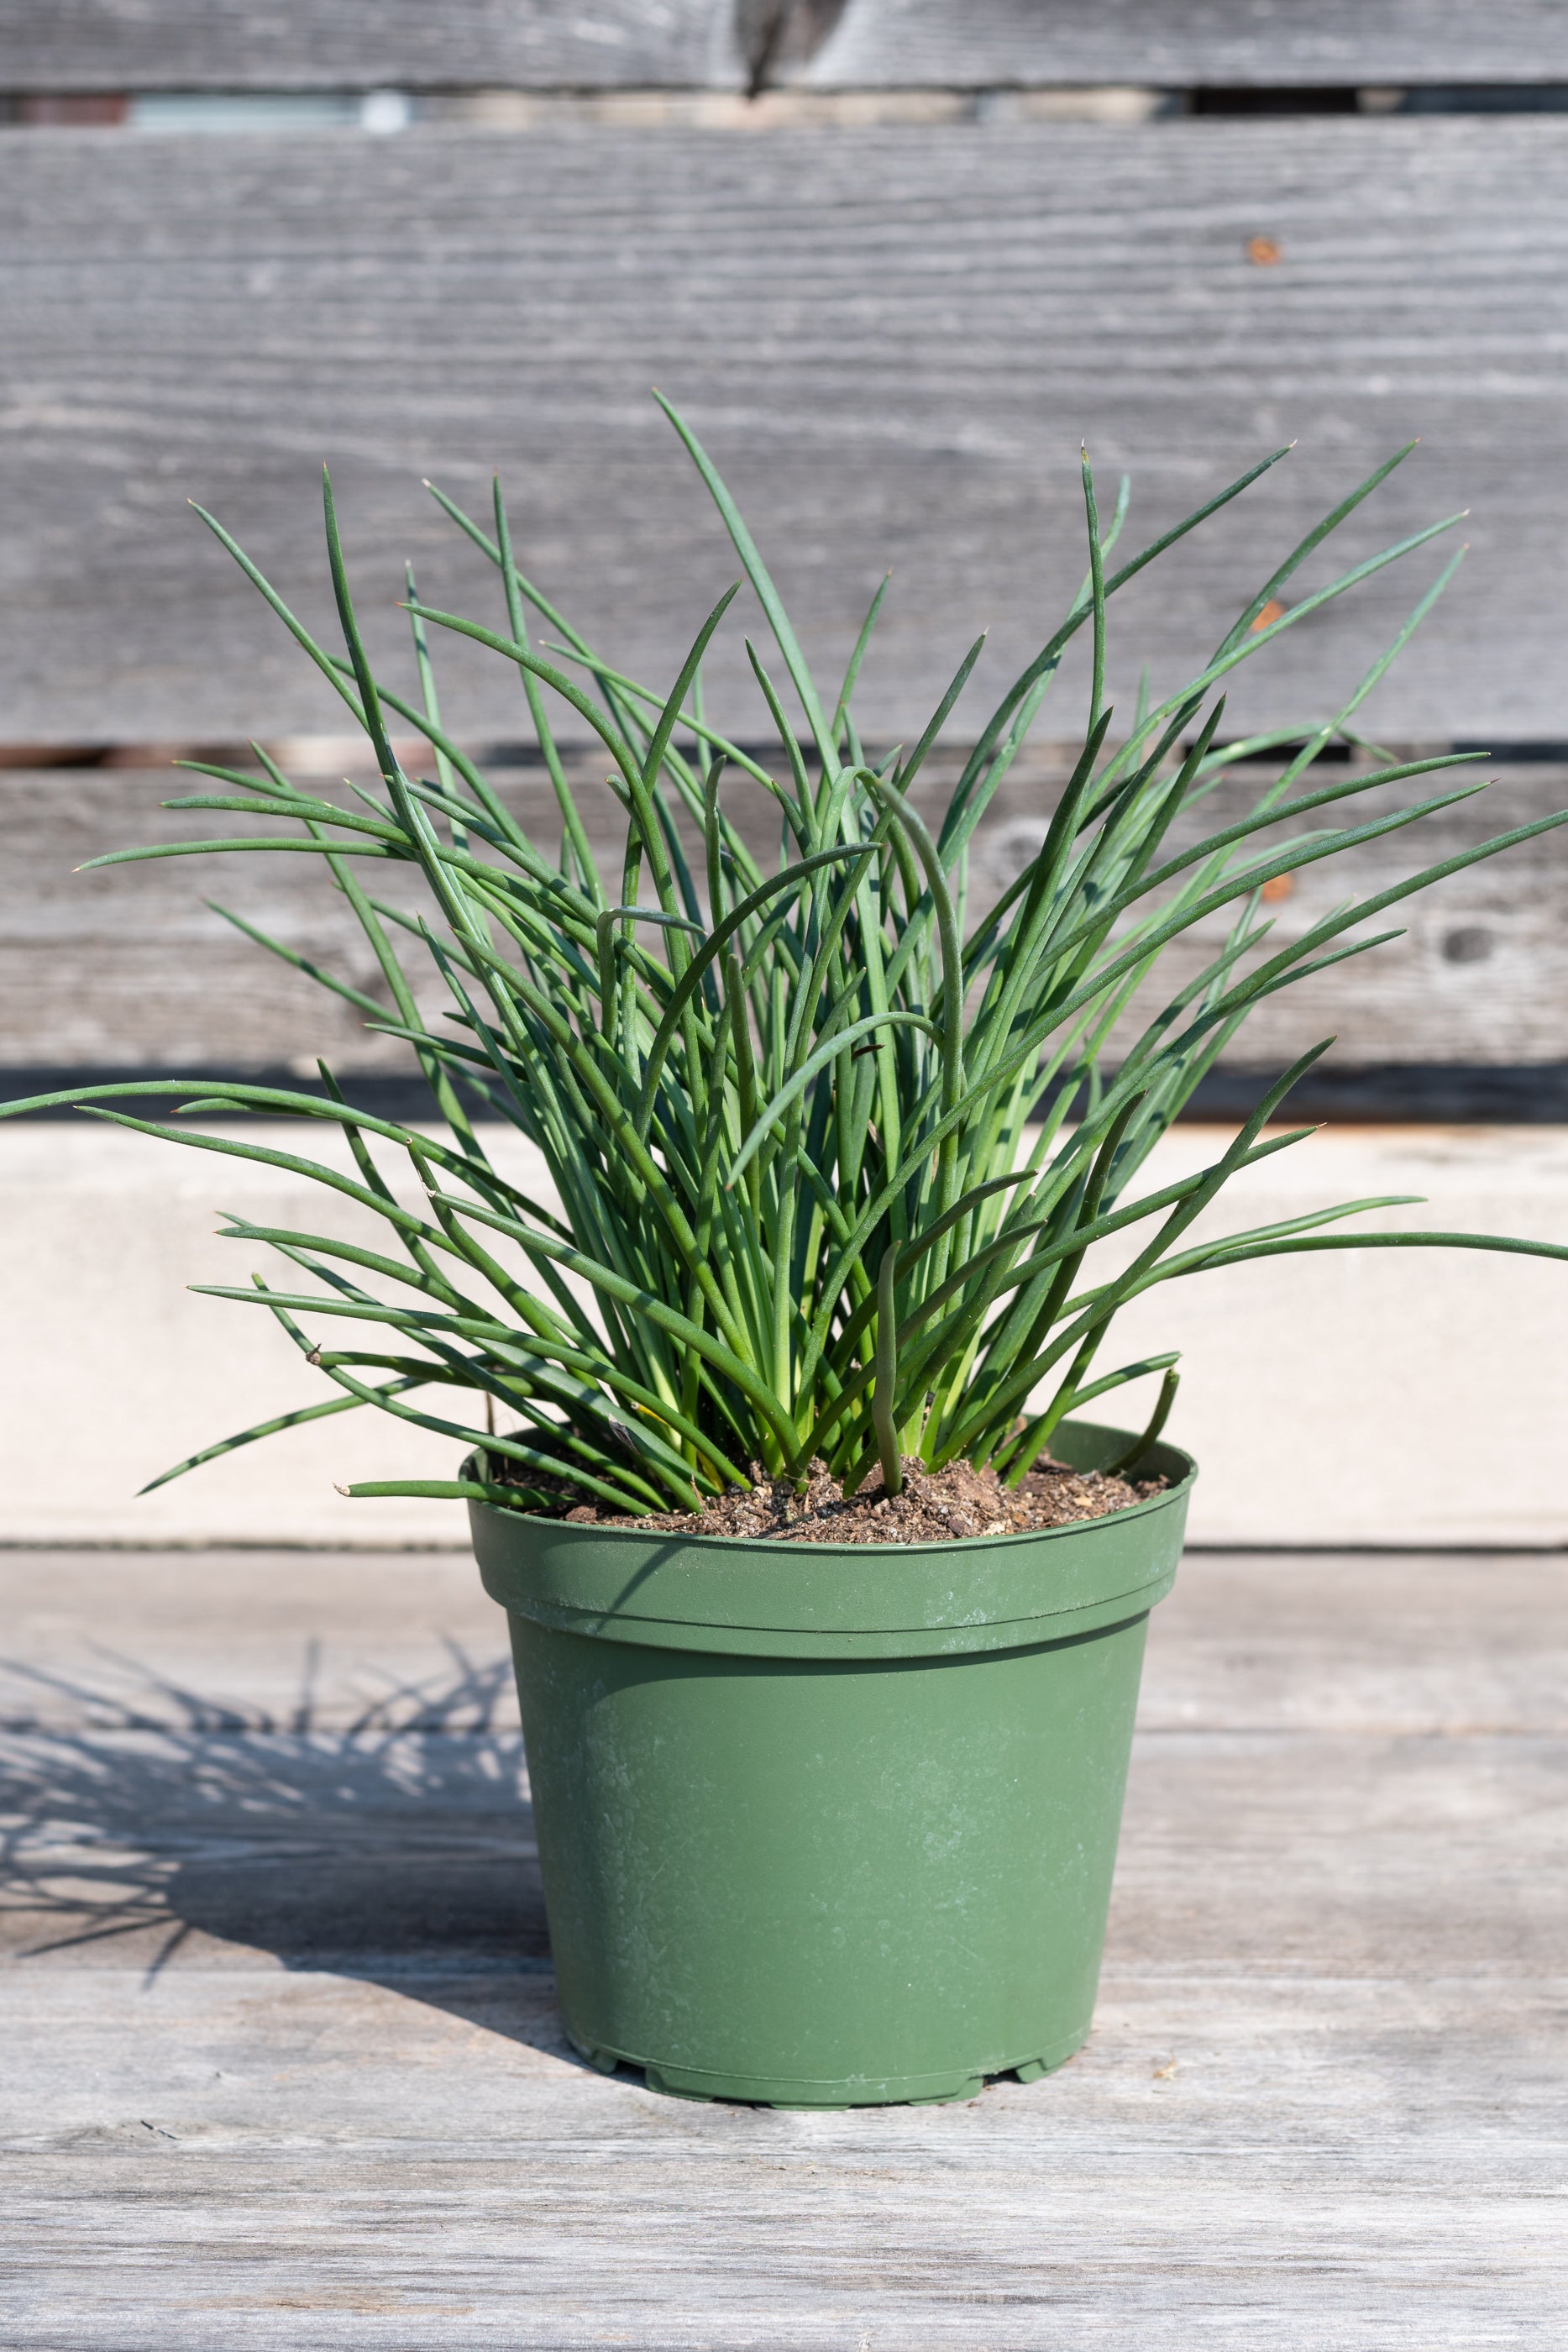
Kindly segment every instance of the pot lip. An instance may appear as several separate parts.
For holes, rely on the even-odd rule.
[[[1048,1528],[902,1543],[795,1542],[779,1536],[739,1536],[702,1534],[637,1525],[620,1527],[611,1523],[575,1523],[526,1512],[507,1510],[485,1501],[473,1500],[468,1507],[498,1523],[549,1531],[550,1540],[607,1542],[616,1546],[674,1543],[706,1552],[739,1552],[754,1559],[800,1556],[836,1558],[853,1560],[952,1555],[955,1551],[1040,1544],[1063,1538],[1085,1536],[1094,1529],[1120,1528],[1138,1517],[1154,1515],[1187,1496],[1197,1475],[1198,1464],[1186,1450],[1161,1438],[1154,1448],[1186,1464],[1185,1471],[1160,1492],[1117,1511]],[[1123,1438],[1133,1435],[1098,1423],[1072,1423],[1076,1430]],[[477,1458],[472,1454],[465,1460],[464,1470]]]

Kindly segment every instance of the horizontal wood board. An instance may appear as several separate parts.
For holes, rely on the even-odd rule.
[[[383,992],[372,955],[316,860],[299,856],[175,858],[80,875],[84,859],[128,845],[244,831],[246,820],[165,812],[159,803],[198,781],[145,771],[59,770],[0,774],[0,1070],[14,1073],[0,1093],[45,1090],[20,1073],[86,1069],[274,1068],[312,1074],[319,1053],[342,1071],[391,1076],[410,1066],[400,1044],[367,1033],[358,1013],[246,939],[212,910],[215,900],[372,995]],[[1449,879],[1377,924],[1403,923],[1404,938],[1262,1003],[1229,1058],[1245,1068],[1281,1067],[1326,1034],[1337,1038],[1333,1068],[1447,1064],[1507,1069],[1568,1063],[1568,827]],[[1568,806],[1568,766],[1488,764],[1492,789],[1457,808],[1302,871],[1271,913],[1270,952],[1353,895],[1370,896],[1511,827]],[[973,916],[1008,887],[1039,846],[1065,775],[1059,758],[1018,763],[977,835],[970,865]],[[1171,838],[1172,854],[1246,814],[1274,772],[1240,769]],[[553,796],[538,770],[495,769],[497,786],[552,857],[559,838]],[[585,754],[573,761],[598,854],[613,873],[623,830]],[[1220,949],[1225,920],[1216,916],[1170,950],[1157,1003]],[[1316,824],[1363,822],[1415,803],[1419,786],[1407,782],[1318,814]],[[759,855],[778,852],[758,789],[741,785],[731,804]],[[951,762],[933,762],[917,797],[935,814],[952,782]],[[416,908],[421,897],[407,877],[381,878],[384,894]],[[1465,770],[1433,779],[1429,793],[1465,782]]]
[[[413,0],[287,0],[263,7],[251,0],[0,0],[0,90],[45,92],[201,89],[299,90],[505,85],[531,88],[680,87],[737,88],[745,79],[735,37],[733,0],[444,0],[438,8]]]
[[[1490,0],[1480,9],[1458,0],[1311,0],[1283,8],[1271,0],[1098,0],[1089,8],[1046,0],[850,0],[826,40],[779,78],[815,88],[954,86],[974,88],[1045,83],[1267,86],[1531,83],[1568,79],[1568,15],[1556,0]]]
[[[1389,736],[1568,740],[1567,433],[1559,377],[1568,309],[1568,129],[1551,120],[1073,125],[833,131],[493,134],[417,130],[394,142],[332,135],[219,142],[40,131],[0,144],[0,296],[8,321],[0,470],[12,523],[0,565],[7,738],[15,743],[291,732],[340,726],[332,696],[184,507],[187,494],[214,508],[313,625],[329,629],[316,468],[329,457],[368,633],[378,657],[407,680],[402,564],[414,557],[424,595],[497,620],[493,576],[418,488],[426,474],[478,508],[503,470],[526,562],[595,639],[664,692],[703,614],[737,569],[714,512],[646,387],[677,398],[727,473],[827,678],[836,677],[874,583],[891,562],[895,587],[862,680],[862,723],[892,740],[918,728],[976,630],[993,635],[956,724],[969,730],[1076,592],[1083,563],[1077,449],[1087,432],[1106,498],[1124,467],[1136,478],[1127,547],[1140,546],[1258,457],[1299,436],[1295,455],[1115,603],[1110,685],[1125,704],[1146,660],[1162,692],[1192,673],[1286,548],[1374,465],[1416,433],[1426,444],[1338,539],[1346,562],[1467,503],[1473,553],[1455,587],[1364,715]],[[1231,724],[1307,716],[1338,703],[1437,572],[1431,550],[1285,635],[1232,677]],[[460,733],[516,734],[523,721],[516,677],[496,657],[443,643],[444,708]],[[744,599],[712,660],[714,708],[740,734],[762,718],[741,648]],[[1274,266],[1248,260],[1254,236],[1280,245]],[[1329,576],[1321,553],[1288,593]],[[1056,692],[1077,709],[1071,663]]]
[[[741,88],[747,78],[743,58],[774,10],[737,0],[447,0],[439,10],[394,0],[298,0],[263,8],[251,0],[5,0],[0,6],[0,86],[9,91],[431,88],[495,85],[540,89],[626,87]],[[795,0],[768,79],[824,89],[1129,83],[1307,86],[1317,84],[1525,83],[1568,79],[1568,29],[1559,0],[1490,0],[1483,11],[1454,0],[1367,0],[1354,7],[1317,0],[1283,11],[1267,0],[1209,0],[1176,9],[1159,0],[1101,0],[1090,10],[1055,0]]]
[[[99,1732],[334,1737],[515,1735],[518,1720],[503,1619],[480,1583],[458,1519],[451,1550],[0,1549],[0,1732],[78,1738]],[[1520,1734],[1568,1738],[1568,1561],[1538,1553],[1188,1550],[1172,1596],[1153,1621],[1137,1718],[1144,1736],[1199,1728],[1207,1736],[1273,1732],[1429,1739]]]
[[[556,2011],[499,1619],[455,1560],[239,1559],[24,1555],[0,1564],[15,1657],[44,1700],[8,1706],[1,1984],[14,2032],[1,2150],[8,2344],[113,2352],[152,2330],[173,2347],[507,2346],[918,2349],[1255,2343],[1556,2352],[1568,2297],[1558,2210],[1568,2092],[1562,2042],[1564,1571],[1561,1560],[1188,1559],[1154,1623],[1101,1999],[1089,2047],[1057,2076],[953,2106],[808,2116],[667,2101],[574,2059]]]

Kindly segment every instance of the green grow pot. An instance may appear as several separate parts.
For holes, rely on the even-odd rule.
[[[567,2032],[591,2063],[643,2066],[650,2085],[677,2095],[816,2107],[963,2098],[1002,2072],[1032,2079],[1065,2062],[1087,2036],[1097,1985],[1148,1613],[1174,1580],[1195,1465],[1164,1444],[1146,1461],[1171,1485],[1125,1513],[1036,1534],[878,1548],[664,1536],[536,1519],[471,1503],[474,1545],[486,1591],[508,1612],[557,1981]],[[1128,1442],[1124,1433],[1068,1423],[1055,1435],[1058,1454],[1081,1469],[1109,1462]]]

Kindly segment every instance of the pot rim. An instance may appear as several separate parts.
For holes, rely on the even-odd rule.
[[[1151,1464],[1163,1455],[1185,1466],[1157,1493],[1115,1511],[1047,1528],[906,1542],[866,1543],[815,1541],[803,1544],[782,1535],[748,1536],[703,1533],[649,1526],[646,1521],[582,1523],[506,1507],[485,1501],[470,1505],[498,1518],[550,1530],[552,1540],[647,1544],[663,1538],[687,1546],[773,1556],[800,1552],[863,1560],[868,1557],[946,1554],[971,1547],[995,1548],[1020,1544],[1035,1545],[1103,1526],[1123,1526],[1135,1517],[1151,1515],[1186,1496],[1197,1475],[1198,1464],[1187,1451],[1162,1438],[1148,1449]],[[1134,1433],[1088,1422],[1067,1421],[1061,1429],[1081,1436],[1129,1442]],[[460,1475],[466,1475],[478,1459],[477,1449],[465,1458]]]

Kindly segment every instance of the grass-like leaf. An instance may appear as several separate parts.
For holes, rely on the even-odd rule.
[[[476,1471],[350,1488],[543,1507],[542,1475],[630,1510],[677,1507],[761,1471],[803,1483],[819,1455],[852,1488],[876,1465],[895,1488],[903,1458],[988,1462],[1016,1482],[1074,1406],[1163,1372],[1153,1416],[1123,1459],[1134,1465],[1166,1423],[1178,1384],[1170,1353],[1095,1371],[1119,1309],[1159,1283],[1275,1255],[1356,1247],[1466,1247],[1568,1258],[1552,1245],[1475,1234],[1319,1230],[1399,1201],[1354,1202],[1196,1244],[1189,1230],[1233,1177],[1309,1132],[1263,1132],[1318,1047],[1276,1085],[1210,1166],[1140,1194],[1133,1179],[1212,1063],[1264,999],[1383,940],[1366,923],[1426,885],[1568,820],[1568,813],[1496,836],[1337,908],[1283,946],[1268,941],[1264,886],[1440,814],[1471,785],[1319,830],[1320,813],[1453,763],[1427,761],[1309,773],[1333,743],[1363,744],[1353,719],[1452,572],[1451,563],[1335,711],[1226,745],[1212,688],[1287,629],[1450,527],[1440,522],[1356,563],[1260,628],[1271,602],[1406,453],[1360,482],[1250,593],[1200,676],[1119,725],[1103,700],[1117,592],[1285,455],[1278,451],[1113,572],[1128,495],[1103,532],[1085,456],[1086,578],[1058,628],[978,724],[945,810],[915,807],[911,787],[947,733],[982,647],[968,647],[912,747],[868,760],[852,708],[888,586],[879,587],[836,690],[823,690],[736,502],[690,427],[663,403],[712,498],[773,641],[747,650],[760,703],[720,728],[705,706],[701,664],[737,590],[718,600],[667,688],[640,683],[594,649],[517,565],[498,487],[491,532],[435,495],[502,578],[491,622],[440,612],[407,586],[413,680],[375,677],[358,625],[327,485],[327,552],[344,650],[318,645],[220,525],[203,516],[365,730],[380,786],[333,796],[299,790],[260,751],[256,772],[196,764],[216,787],[167,804],[263,820],[268,831],[126,849],[93,862],[273,851],[318,857],[365,934],[386,994],[375,997],[232,914],[235,928],[408,1045],[431,1092],[432,1122],[413,1127],[353,1109],[325,1070],[326,1095],[210,1081],[90,1087],[0,1106],[5,1116],[70,1100],[129,1128],[309,1179],[368,1221],[361,1242],[230,1220],[228,1236],[280,1255],[290,1280],[202,1287],[266,1307],[334,1393],[202,1450],[167,1477],[282,1429],[370,1405],[474,1450]],[[1092,680],[1082,754],[1029,868],[989,908],[968,908],[967,845],[1083,630]],[[435,692],[440,635],[455,630],[514,667],[559,810],[559,844],[535,841],[451,733]],[[552,712],[586,726],[605,750],[626,825],[619,877],[601,877],[557,745]],[[311,1119],[335,1129],[351,1165],[112,1109],[123,1094],[180,1096],[187,1110]],[[727,801],[732,781],[769,791],[785,823],[779,870],[764,872]],[[543,1155],[555,1199],[523,1192],[486,1150],[479,1109],[509,1122]],[[1200,806],[1240,757],[1274,767],[1245,816],[1205,830]],[[1159,959],[1216,917],[1229,935],[1161,999]],[[392,711],[421,731],[434,772],[408,774],[386,729]],[[1132,1234],[1133,1256],[1103,1271],[1099,1245]],[[411,1401],[422,1390],[472,1403],[455,1415]],[[778,755],[757,751],[759,709]]]

